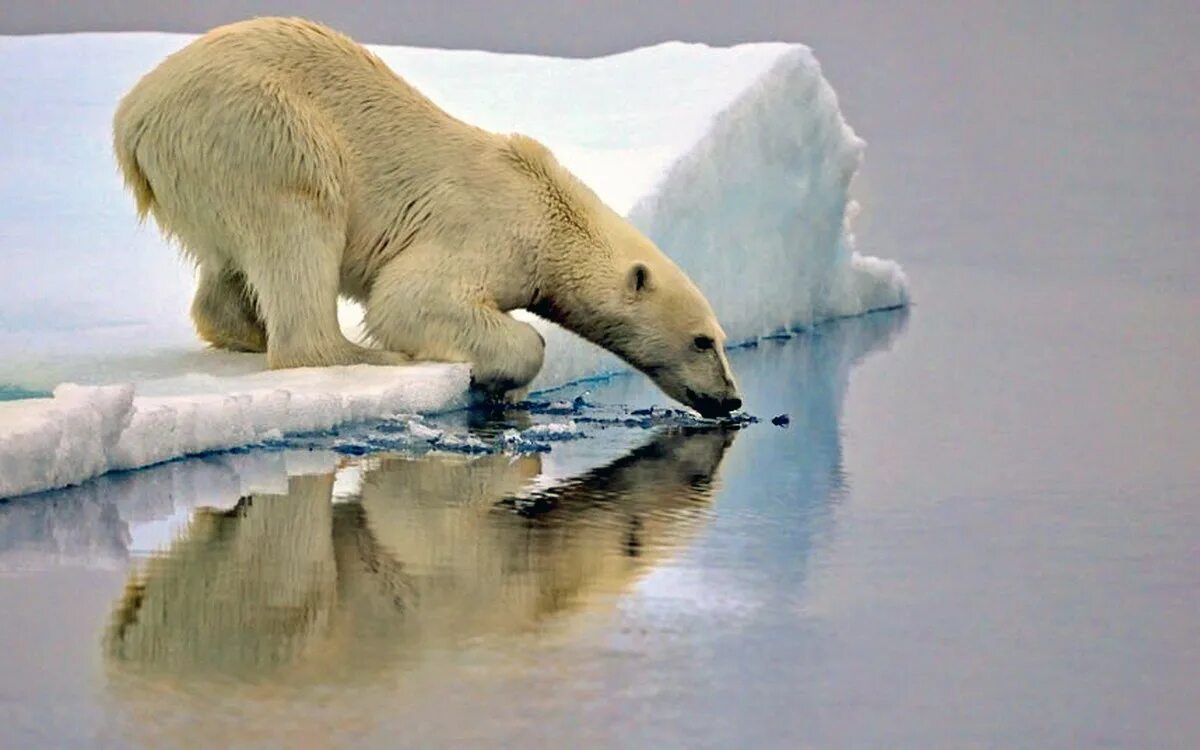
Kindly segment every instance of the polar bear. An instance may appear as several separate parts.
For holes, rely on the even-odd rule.
[[[545,343],[538,331],[508,314],[523,307],[615,353],[652,378],[665,393],[709,416],[725,415],[742,404],[724,350],[725,334],[704,295],[666,255],[557,162],[548,149],[529,137],[490,133],[453,118],[347,36],[303,19],[259,18],[214,29],[163,60],[121,100],[114,117],[114,153],[143,220],[148,213],[196,264],[199,278],[191,313],[198,335],[217,348],[265,352],[271,368],[357,364],[395,364],[413,360],[469,362],[475,388],[495,397],[521,392],[542,367]],[[345,338],[336,319],[339,294],[364,305],[366,331],[383,349],[360,347]]]

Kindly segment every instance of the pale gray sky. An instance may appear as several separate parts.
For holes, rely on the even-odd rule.
[[[441,3],[424,0],[369,0],[347,3],[325,0],[212,0],[202,3],[180,3],[151,0],[4,0],[0,21],[0,33],[30,33],[85,30],[152,30],[200,32],[215,25],[254,15],[301,15],[328,23],[364,41],[428,46],[484,48],[501,51],[524,51],[574,56],[602,54],[662,40],[685,39],[719,44],[768,39],[799,41],[812,36],[806,33],[806,17],[855,16],[853,7],[846,13],[832,13],[840,6],[865,4],[806,0],[609,0],[600,3],[583,0],[453,0]]]

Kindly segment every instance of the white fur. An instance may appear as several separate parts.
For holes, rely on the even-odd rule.
[[[533,328],[507,312],[526,307],[613,351],[652,376],[669,395],[694,405],[736,398],[736,388],[722,350],[723,333],[703,295],[665,255],[557,163],[548,150],[527,137],[496,135],[454,119],[350,39],[316,24],[296,19],[258,19],[215,29],[164,60],[123,99],[114,118],[114,151],[143,216],[149,212],[198,265],[200,279],[192,313],[199,335],[220,348],[267,351],[270,367],[399,362],[407,359],[470,362],[477,385],[496,394],[520,389],[536,376],[544,359],[544,341]],[[339,293],[365,305],[367,331],[385,350],[363,348],[345,339],[336,322]],[[712,338],[717,346],[702,352],[692,346],[697,335]]]

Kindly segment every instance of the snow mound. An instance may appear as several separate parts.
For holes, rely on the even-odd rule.
[[[191,271],[151,226],[139,226],[110,154],[110,121],[115,104],[140,76],[192,38],[186,35],[129,33],[0,37],[0,202],[0,395],[54,390],[54,398],[29,400],[0,408],[0,497],[64,486],[115,469],[143,466],[182,455],[249,444],[267,437],[408,411],[447,409],[462,403],[467,380],[462,368],[431,366],[328,374],[262,375],[263,357],[205,351],[197,342],[187,315],[194,282]],[[604,200],[646,232],[698,282],[735,343],[837,317],[906,304],[908,287],[898,265],[855,253],[851,223],[855,208],[849,189],[864,147],[841,116],[835,96],[809,49],[793,44],[752,44],[726,48],[670,43],[597,59],[572,60],[480,52],[374,47],[386,62],[454,115],[495,132],[524,132],[543,141]],[[533,386],[541,389],[623,366],[610,355],[547,323],[537,321],[548,340],[547,365]],[[357,314],[347,306],[343,325],[351,331]]]

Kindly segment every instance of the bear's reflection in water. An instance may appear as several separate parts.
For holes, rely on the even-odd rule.
[[[258,494],[244,497],[232,511],[199,511],[181,538],[133,574],[104,640],[109,666],[115,673],[172,678],[228,677],[239,680],[298,683],[367,679],[400,660],[486,638],[527,631],[553,615],[607,600],[688,540],[708,514],[718,468],[735,432],[713,430],[667,432],[614,462],[537,493],[520,494],[541,471],[541,457],[384,457],[365,463],[360,495],[347,502],[333,502],[333,475],[292,477],[286,495]]]

